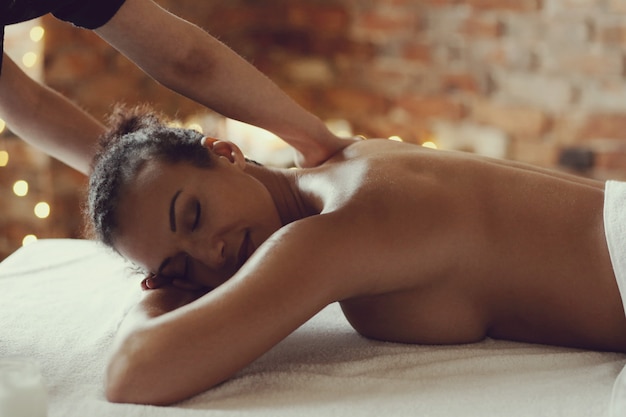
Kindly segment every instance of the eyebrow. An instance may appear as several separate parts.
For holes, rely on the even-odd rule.
[[[172,232],[176,232],[177,227],[176,226],[175,205],[177,199],[181,193],[183,189],[179,189],[174,195],[171,200],[170,206],[169,213],[170,228]]]

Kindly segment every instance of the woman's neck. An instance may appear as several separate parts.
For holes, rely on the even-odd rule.
[[[248,162],[246,167],[246,171],[262,183],[268,190],[273,200],[279,214],[282,224],[285,225],[295,221],[321,212],[321,200],[313,193],[304,192],[300,186],[300,180],[302,175],[306,170],[278,169],[255,165]]]

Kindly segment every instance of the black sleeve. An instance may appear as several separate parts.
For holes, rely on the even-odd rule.
[[[95,29],[105,24],[114,16],[126,0],[4,0],[0,0],[0,48],[3,52],[4,32],[4,28],[6,24],[11,24],[25,21],[50,13],[59,19],[69,22],[77,26],[88,29]],[[2,63],[2,57],[0,54],[0,72]]]
[[[126,0],[83,0],[81,1],[75,1],[63,6],[57,8],[52,14],[59,19],[70,22],[77,26],[88,29],[95,29],[105,24],[112,18]]]

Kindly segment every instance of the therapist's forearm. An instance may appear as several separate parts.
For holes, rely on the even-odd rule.
[[[16,64],[4,54],[2,72],[0,78],[0,118],[4,119],[11,130],[22,139],[81,172],[87,174],[95,151],[98,138],[105,130],[104,125],[62,95],[34,81],[18,68]]]
[[[104,26],[96,32],[162,84],[228,117],[264,128],[278,135],[303,154],[307,165],[319,163],[345,145],[327,129],[319,119],[301,107],[257,69],[225,45],[198,27],[169,13],[148,0],[127,0],[118,13]]]
[[[337,139],[317,117],[305,110],[280,89],[268,78],[220,43],[215,43],[215,47],[210,51],[204,47],[197,52],[197,57],[211,53],[213,63],[210,67],[210,71],[189,71],[198,78],[183,76],[183,72],[172,74],[170,87],[190,97],[228,117],[267,129],[280,137],[300,152],[305,158],[311,160],[305,165],[316,165],[334,153]],[[203,65],[197,61],[198,66]]]

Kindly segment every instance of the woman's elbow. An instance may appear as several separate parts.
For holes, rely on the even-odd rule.
[[[106,371],[104,385],[105,396],[108,401],[115,403],[127,403],[151,405],[171,405],[174,401],[159,391],[163,378],[158,376],[153,364],[151,366],[149,359],[145,357],[146,352],[141,346],[141,341],[134,340],[132,336],[128,340],[124,341],[121,347],[116,350],[109,360]]]
[[[105,380],[105,395],[108,401],[116,403],[135,403],[137,402],[133,395],[133,388],[128,385],[127,370],[123,359],[114,356],[109,363],[106,371]]]
[[[178,401],[168,397],[159,393],[151,384],[141,381],[142,378],[136,378],[130,373],[109,368],[105,382],[105,393],[106,399],[110,402],[162,406],[170,405]]]

